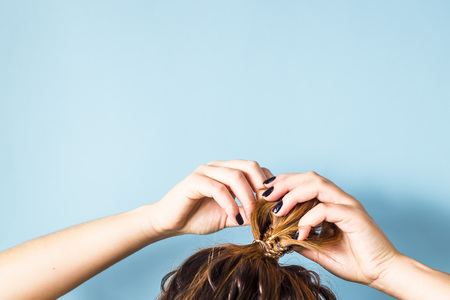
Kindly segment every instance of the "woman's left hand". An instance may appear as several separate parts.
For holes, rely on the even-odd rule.
[[[213,161],[205,165],[201,165],[191,174],[169,191],[159,202],[152,204],[150,223],[151,229],[163,236],[170,236],[190,233],[197,234],[209,234],[227,227],[249,224],[251,213],[254,207],[255,195],[260,198],[264,189],[263,181],[273,175],[268,169],[260,167],[256,161],[236,160],[230,161]],[[239,207],[235,200],[235,196],[243,206]]]
[[[324,248],[328,255],[306,249],[299,251],[302,255],[316,262],[335,275],[343,279],[368,285],[372,284],[384,274],[401,255],[392,244],[366,211],[363,206],[357,199],[346,193],[332,182],[314,172],[283,174],[277,176],[275,180],[266,185],[269,189],[264,195],[267,200],[274,201],[283,197],[276,207],[275,212],[276,216],[284,216],[297,204],[316,198],[321,202],[305,214],[299,221],[299,240],[307,238],[311,228],[325,221],[331,222],[341,229],[343,236],[336,244],[329,245]]]

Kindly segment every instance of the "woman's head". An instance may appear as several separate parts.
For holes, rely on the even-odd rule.
[[[273,214],[272,210],[276,203],[259,200],[252,214],[251,223],[255,242],[248,245],[235,245],[231,244],[218,246],[201,250],[190,257],[176,270],[169,273],[162,279],[162,291],[159,300],[174,299],[281,299],[335,299],[334,295],[328,288],[321,285],[319,277],[315,272],[307,270],[300,266],[283,266],[278,263],[278,258],[287,252],[304,248],[321,251],[323,246],[335,242],[340,236],[340,232],[333,223],[323,222],[320,228],[313,228],[309,237],[303,241],[298,241],[292,238],[297,230],[298,221],[305,213],[318,204],[318,200],[312,200],[298,205],[286,216],[278,217]]]

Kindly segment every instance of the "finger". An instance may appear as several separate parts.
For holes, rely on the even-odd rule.
[[[273,175],[271,171],[265,168],[262,168],[264,173],[265,173],[267,179],[266,179],[263,183],[266,188],[269,188],[275,184],[276,180],[276,176]]]
[[[266,179],[263,183],[265,187],[262,189],[260,194],[256,194],[258,195],[258,199],[260,199],[266,191],[269,188],[275,183],[273,183],[276,179],[276,178],[270,170],[266,168],[261,168],[267,179]]]
[[[331,183],[315,181],[311,181],[299,186],[286,194],[283,198],[276,214],[278,216],[282,216],[286,214],[299,203],[305,202],[315,198],[324,203],[328,203],[341,204],[358,207],[360,206],[359,202],[351,196],[347,194],[335,185]]]
[[[233,160],[229,161],[213,161],[207,164],[209,165],[226,167],[240,170],[244,173],[249,183],[253,190],[256,194],[258,198],[262,196],[262,191],[266,188],[263,184],[267,177],[263,171],[260,166],[256,161],[244,160]]]
[[[268,169],[264,167],[261,168],[266,178],[268,178],[275,177],[272,172]]]
[[[246,177],[243,172],[239,170],[226,167],[220,167],[211,165],[209,166],[206,165],[198,167],[196,171],[212,179],[224,184],[231,189],[232,192],[242,204],[245,210],[245,214],[241,216],[245,216],[245,219],[249,220],[253,209],[255,204],[255,198],[251,187]]]
[[[225,222],[225,227],[237,227],[242,225],[236,224],[236,223],[235,219],[233,219],[228,216]],[[239,207],[239,210],[242,216],[243,215],[245,214],[245,211],[243,207]],[[243,224],[244,225],[250,225],[250,220],[246,219]]]
[[[298,173],[284,174],[278,175],[274,181],[270,183],[274,188],[272,192],[268,194],[266,193],[264,196],[266,200],[271,201],[280,199],[283,196],[290,191],[299,186],[311,182],[319,183],[319,181],[327,182],[331,183],[332,182],[322,177],[314,172],[308,172],[306,173]]]
[[[309,259],[319,264],[323,267],[329,270],[329,266],[336,266],[336,260],[331,256],[322,254],[322,253],[309,249],[304,248],[299,250],[295,250],[296,252]]]
[[[312,250],[304,248],[300,250],[296,250],[296,252],[297,252],[303,256],[313,261],[318,263],[319,262],[320,254],[319,252]]]
[[[336,204],[320,203],[306,213],[300,220],[298,224],[299,230],[298,240],[302,240],[308,237],[309,234],[312,227],[316,226],[325,221],[333,223],[343,231],[348,233],[356,230],[362,225],[361,210],[352,206]]]
[[[329,180],[313,172],[307,172],[309,173],[283,174],[278,176],[274,186],[272,186],[272,191],[266,190],[272,192],[268,195],[264,195],[266,200],[270,201],[277,200],[283,197],[283,202],[277,210],[277,215],[282,216],[288,212],[298,203],[304,202],[316,198],[322,202],[329,203],[351,205],[362,209],[362,205],[353,197],[345,192]]]
[[[208,177],[201,175],[195,175],[196,185],[196,193],[197,191],[196,199],[200,199],[206,197],[213,198],[224,210],[227,214],[230,220],[234,220],[235,224],[242,225],[243,221],[240,212],[239,208],[236,202],[229,192],[227,187],[223,184],[216,181]]]

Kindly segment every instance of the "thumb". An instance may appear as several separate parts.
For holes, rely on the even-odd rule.
[[[317,252],[309,249],[303,249],[301,250],[296,250],[296,252],[297,252],[308,259],[312,260],[313,261],[318,263],[319,258],[320,254],[320,253]]]

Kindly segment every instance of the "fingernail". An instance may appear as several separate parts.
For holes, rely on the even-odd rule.
[[[276,176],[272,176],[274,177],[271,177],[267,179],[262,183],[264,184],[268,184],[275,180],[276,178]]]
[[[272,211],[274,212],[272,213],[278,213],[278,212],[281,208],[283,204],[283,201],[279,201],[275,206]]]
[[[236,220],[239,225],[243,225],[244,223],[243,219],[240,213],[239,212],[236,216]]]
[[[269,188],[262,194],[263,197],[267,197],[268,196],[273,192],[274,188],[273,186]]]
[[[293,239],[296,240],[298,239],[299,235],[299,231],[297,230],[293,236]]]

